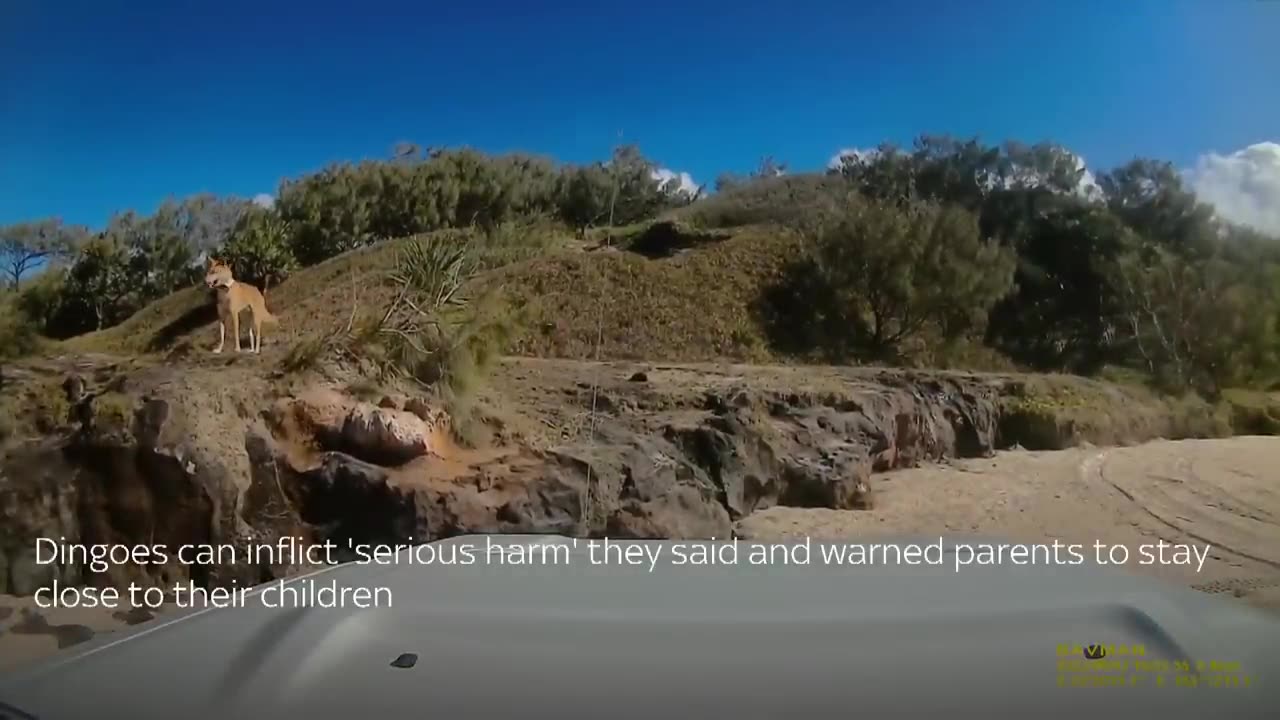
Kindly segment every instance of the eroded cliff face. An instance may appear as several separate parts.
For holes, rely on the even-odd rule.
[[[981,376],[830,375],[821,381],[779,381],[775,373],[685,368],[643,373],[630,366],[593,366],[599,386],[588,385],[567,363],[518,365],[498,386],[497,406],[505,406],[505,422],[480,448],[464,448],[454,441],[449,418],[424,397],[388,396],[375,403],[354,398],[336,384],[269,382],[260,371],[233,366],[202,369],[156,366],[135,370],[69,398],[67,423],[60,431],[10,442],[0,466],[0,593],[27,594],[55,579],[67,584],[168,586],[189,580],[202,587],[243,587],[297,572],[298,566],[249,561],[243,551],[235,564],[115,564],[101,574],[77,561],[36,564],[36,541],[44,537],[82,544],[249,547],[290,537],[337,544],[422,542],[465,533],[546,533],[596,536],[722,538],[733,535],[734,523],[756,511],[778,505],[858,510],[875,506],[874,473],[952,457],[984,456],[1018,440],[1007,431],[1008,382]],[[1135,431],[1155,436],[1168,430],[1155,420]]]

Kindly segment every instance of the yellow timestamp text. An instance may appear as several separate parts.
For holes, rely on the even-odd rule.
[[[1061,673],[1057,677],[1057,687],[1086,688],[1124,687],[1189,688],[1249,688],[1252,684],[1252,677],[1245,675],[1224,674],[1218,675],[1155,675],[1151,676],[1136,674],[1083,674]]]

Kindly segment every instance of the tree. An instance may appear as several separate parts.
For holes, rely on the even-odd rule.
[[[893,145],[886,143],[871,151],[845,154],[841,157],[839,166],[831,172],[845,178],[855,190],[869,198],[896,202],[905,205],[915,202],[920,197],[917,187],[917,168],[914,158]]]
[[[908,158],[902,161],[910,167],[915,192],[920,198],[937,202],[959,205],[975,212],[979,211],[989,194],[998,187],[1002,159],[998,148],[983,145],[977,137],[962,141],[945,135],[922,135],[915,140],[914,147]]]
[[[53,335],[64,337],[91,330],[100,330],[121,321],[138,307],[138,279],[128,250],[114,237],[104,236],[87,241],[67,271]]]
[[[1018,257],[1014,291],[993,308],[986,342],[1021,364],[1040,370],[1067,370],[1086,374],[1094,372],[1107,362],[1118,359],[1111,345],[1112,324],[1118,296],[1107,271],[1137,244],[1137,236],[1105,208],[1093,206],[1076,199],[1026,218],[1025,226],[1020,225],[1011,243]],[[1036,192],[1040,190],[1009,191],[1009,195]]]
[[[815,233],[812,254],[793,277],[804,283],[810,321],[810,340],[822,354],[835,360],[855,356],[887,361],[900,356],[904,341],[931,332],[951,341],[983,328],[988,310],[1011,289],[1014,266],[1013,252],[981,236],[975,215],[959,207],[920,202],[904,206],[892,200],[854,200]]]
[[[627,145],[616,148],[607,167],[610,183],[613,188],[613,219],[616,224],[629,224],[655,215],[664,205],[661,183],[656,174],[656,166],[644,157],[637,146]]]
[[[156,213],[157,220],[169,228],[190,247],[197,265],[209,251],[225,242],[243,214],[257,207],[249,200],[236,197],[221,197],[208,193],[190,196],[179,201],[167,200]]]
[[[88,230],[82,226],[66,225],[56,218],[17,224],[0,229],[0,257],[3,263],[3,269],[14,288],[19,288],[23,277],[36,268],[50,261],[69,256],[88,234]]]
[[[290,227],[271,209],[257,208],[244,214],[226,243],[216,251],[215,256],[230,265],[236,278],[264,289],[282,282],[298,265],[289,247]]]
[[[1039,143],[1031,146],[1015,141],[1005,142],[1003,155],[997,162],[998,168],[996,173],[1000,190],[1045,190],[1061,194],[1079,194],[1087,171],[1079,157],[1066,148],[1050,143]]]
[[[372,238],[370,197],[381,189],[382,184],[372,164],[334,164],[312,174],[282,183],[277,195],[276,208],[282,217],[294,230],[291,246],[294,256],[304,264],[313,264],[368,243]]]
[[[160,297],[176,289],[190,284],[197,276],[196,253],[191,243],[181,234],[179,226],[179,207],[175,202],[164,203],[153,216],[142,216],[132,211],[117,214],[111,218],[103,236],[119,247],[129,262],[131,275],[138,286],[137,290],[141,303]]]
[[[1166,388],[1180,391],[1191,387],[1213,397],[1224,388],[1273,380],[1270,376],[1276,369],[1278,344],[1277,319],[1280,306],[1277,295],[1280,272],[1275,265],[1250,267],[1215,257],[1191,259],[1153,241],[1124,255],[1111,269],[1121,297],[1117,323],[1125,343],[1134,353],[1139,365]]]
[[[561,204],[561,217],[581,234],[587,229],[607,219],[614,189],[611,176],[607,168],[600,164],[581,166],[567,170],[563,177],[563,186]]]
[[[771,155],[762,158],[753,176],[762,178],[779,177],[787,174],[788,167],[786,163],[777,163]]]
[[[1212,207],[1199,201],[1194,192],[1186,188],[1180,175],[1171,163],[1139,158],[1101,176],[1098,180],[1109,208],[1138,234],[1178,253],[1205,257],[1213,253],[1218,243]]]
[[[55,267],[40,273],[23,287],[17,298],[17,308],[32,321],[34,326],[47,333],[55,324],[64,293],[67,269],[62,267]]]

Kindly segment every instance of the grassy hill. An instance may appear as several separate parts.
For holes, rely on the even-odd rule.
[[[666,222],[622,228],[610,235],[598,230],[581,239],[565,228],[541,225],[490,237],[463,231],[444,231],[433,236],[478,244],[488,269],[476,281],[502,287],[514,311],[519,312],[521,331],[512,354],[583,359],[594,357],[597,337],[602,335],[601,358],[692,361],[722,358],[760,361],[772,359],[757,311],[757,299],[799,249],[796,235],[763,225],[719,233],[699,232]],[[267,334],[264,349],[297,343],[347,322],[354,306],[357,313],[375,312],[391,299],[382,281],[406,240],[392,240],[350,252],[296,272],[279,286],[267,289],[268,304],[282,322]],[[216,342],[216,315],[207,289],[195,285],[153,302],[117,326],[70,339],[57,345],[64,351],[127,354],[166,353],[204,347]]]
[[[432,234],[439,239],[477,244],[487,269],[475,282],[501,287],[518,319],[518,333],[509,354],[545,358],[590,359],[599,359],[662,362],[733,361],[755,363],[780,363],[788,359],[771,351],[760,300],[800,250],[800,237],[770,224],[714,231],[695,230],[682,222],[663,221],[579,235],[555,224],[530,226],[489,235],[453,230]],[[271,358],[347,324],[353,314],[378,313],[391,298],[391,289],[382,282],[406,240],[393,240],[356,250],[299,270],[278,287],[268,289],[268,304],[282,322],[267,334],[263,352]],[[216,341],[216,315],[208,290],[196,285],[151,303],[118,326],[48,345],[47,352],[182,356],[207,352]],[[1225,394],[1220,409],[1238,432],[1272,434],[1280,427],[1280,394],[1235,389]],[[1014,370],[988,353],[976,352],[958,362],[970,369]],[[1067,416],[1053,392],[1043,390],[1049,406],[1030,405],[1025,409],[1034,415]],[[1128,377],[1121,384],[1144,395],[1143,405],[1163,403],[1137,387],[1141,380]],[[1045,376],[1038,383],[1084,385],[1068,376]]]

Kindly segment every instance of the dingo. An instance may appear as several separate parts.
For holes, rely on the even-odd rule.
[[[260,353],[263,323],[278,323],[277,318],[268,312],[263,294],[254,286],[234,280],[231,268],[224,262],[210,258],[205,280],[207,286],[216,291],[220,339],[214,354],[221,353],[224,347],[228,323],[235,341],[236,352],[242,351],[239,328],[239,316],[246,308],[250,310],[252,317],[252,325],[249,331],[250,352]]]

